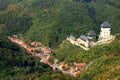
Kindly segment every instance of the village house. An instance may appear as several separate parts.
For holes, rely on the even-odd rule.
[[[86,64],[84,63],[78,63],[74,62],[73,64],[76,66],[76,70],[80,69]]]
[[[41,46],[42,44],[42,43],[35,41],[33,41],[33,43],[32,41],[30,45],[33,46],[37,47],[35,46]]]
[[[41,48],[41,51],[45,53],[47,53],[47,54],[52,52],[51,48]]]
[[[70,67],[70,72],[75,72],[75,69],[72,67]]]

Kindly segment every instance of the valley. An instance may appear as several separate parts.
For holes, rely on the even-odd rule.
[[[119,80],[120,78],[120,67],[119,69],[120,61],[120,0],[0,0],[0,80]],[[82,49],[85,48],[86,50]]]
[[[73,64],[75,65],[71,67],[66,64],[63,62],[58,62],[60,61],[49,53],[51,53],[51,49],[49,48],[35,47],[33,47],[29,46],[25,43],[19,38],[18,37],[17,35],[14,35],[14,37],[10,36],[12,37],[8,37],[9,40],[15,43],[20,45],[22,47],[26,49],[27,53],[33,56],[33,57],[40,58],[40,62],[48,65],[51,67],[52,67],[53,71],[55,71],[57,69],[61,71],[62,71],[62,73],[71,75],[72,76],[77,77],[77,76],[83,68],[85,65],[85,63],[78,63],[74,62]],[[38,42],[32,42],[30,43],[34,44],[38,45],[40,43]],[[51,57],[53,59],[52,63],[48,60],[50,60]],[[36,45],[32,45],[34,46]],[[64,70],[63,68],[64,66]]]

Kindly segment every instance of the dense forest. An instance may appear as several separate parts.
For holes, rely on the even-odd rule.
[[[120,74],[119,70],[115,69],[112,73],[106,74],[112,69],[119,65],[120,65],[120,27],[120,0],[0,0],[0,79],[3,80],[29,80],[27,79],[34,80],[32,79],[39,80],[93,80],[100,80],[113,79],[119,76]],[[80,62],[84,62],[88,64],[91,62],[94,62],[94,64],[90,66],[86,69],[82,71],[80,75],[76,78],[73,77],[68,75],[64,75],[59,72],[59,71],[55,73],[51,71],[51,68],[46,65],[39,62],[39,59],[35,59],[35,58],[27,54],[26,54],[25,50],[21,48],[17,45],[13,43],[12,43],[5,37],[8,36],[12,35],[15,34],[22,34],[25,41],[29,43],[31,41],[37,41],[41,42],[45,45],[50,47],[54,49],[54,56],[58,58],[61,61],[63,61],[67,63],[70,63],[75,61]],[[116,35],[116,39],[112,42],[109,44],[97,46],[87,51],[85,51],[82,49],[76,46],[70,44],[66,39],[70,34],[75,35],[73,36],[78,37],[82,34],[87,35],[88,31],[92,28],[95,32],[97,34],[99,34],[100,30],[100,26],[104,21],[108,21],[111,25],[111,31],[113,35]]]
[[[103,0],[59,0],[61,1],[55,0],[0,0],[0,29],[1,33],[7,35],[18,34],[22,34],[25,36],[26,40],[34,40],[39,41],[45,44],[46,45],[54,48],[62,42],[62,40],[67,39],[65,38],[71,34],[72,34],[78,37],[79,36],[82,34],[86,34],[92,27],[98,35],[99,34],[100,26],[104,21],[109,21],[112,27],[112,33],[115,34],[120,32],[120,27],[119,29],[120,21],[119,23],[120,17],[120,1],[118,0],[107,0],[109,1]]]

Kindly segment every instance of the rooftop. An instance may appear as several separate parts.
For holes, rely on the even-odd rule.
[[[72,35],[71,35],[68,37],[74,40],[76,40],[74,36]]]
[[[106,28],[110,28],[111,25],[110,25],[108,21],[104,21],[102,25],[101,23],[101,27]]]
[[[96,36],[95,32],[93,32],[95,31],[91,29],[88,33],[87,35],[91,37]]]
[[[85,41],[89,41],[88,37],[87,37],[83,35],[81,35],[80,38],[81,39]]]

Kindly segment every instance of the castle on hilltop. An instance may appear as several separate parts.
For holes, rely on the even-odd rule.
[[[94,45],[99,45],[108,43],[112,41],[113,39],[114,41],[115,36],[111,35],[111,26],[108,21],[104,21],[101,25],[101,30],[99,35],[96,35],[96,34],[92,28],[87,34],[87,36],[83,35],[82,35],[78,38],[77,39],[72,35],[71,34],[68,38],[67,36],[67,40],[71,41],[69,42],[75,45],[79,46],[84,49],[87,50],[91,47],[96,46]]]

